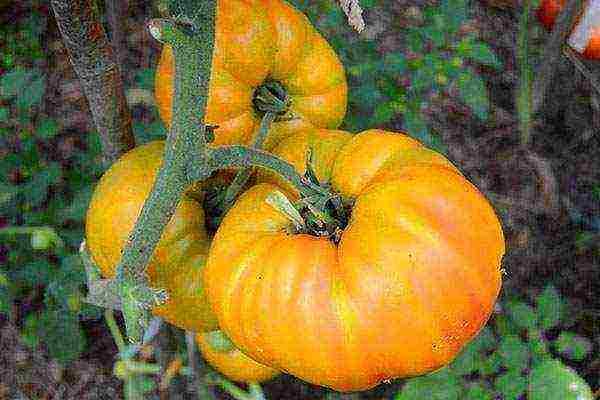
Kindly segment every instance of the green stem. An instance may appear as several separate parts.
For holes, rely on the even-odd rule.
[[[218,374],[215,378],[217,384],[224,390],[231,395],[234,399],[239,400],[256,400],[255,397],[240,388],[234,383],[219,375]]]
[[[329,195],[328,190],[310,182],[298,173],[295,169],[293,165],[282,159],[262,150],[254,149],[239,145],[231,145],[218,147],[210,151],[210,157],[209,162],[211,171],[232,167],[243,168],[254,166],[262,167],[273,171],[279,174],[298,190],[303,196],[324,195]]]
[[[188,358],[188,362],[190,373],[189,377],[192,385],[200,400],[213,400],[215,399],[214,395],[208,386],[200,378],[201,370],[201,366],[198,360],[196,349],[196,334],[192,331],[186,331],[186,343]]]
[[[242,191],[252,172],[251,168],[246,167],[238,172],[232,182],[229,186],[220,205],[221,215],[225,214],[233,204],[238,195]],[[252,147],[256,149],[261,149],[266,138],[270,127],[277,115],[273,112],[266,112],[262,119],[259,130]]]
[[[113,310],[106,309],[104,313],[105,320],[107,324],[119,351],[122,352],[127,348],[120,330],[114,317]]]
[[[192,182],[189,178],[190,160],[201,160],[200,169],[196,172],[200,179],[208,175],[203,173],[207,153],[205,131],[203,120],[206,107],[214,41],[214,35],[216,0],[200,1],[192,1],[186,33],[179,29],[176,22],[168,20],[153,20],[149,25],[150,32],[160,40],[172,46],[175,60],[175,80],[173,120],[165,148],[163,163],[158,173],[151,192],[145,203],[127,242],[117,269],[117,279],[123,299],[129,299],[123,306],[128,336],[131,342],[139,342],[148,319],[148,308],[152,305],[153,295],[152,290],[147,287],[147,279],[145,269],[163,232],[164,228],[172,216],[183,193]]]
[[[250,383],[248,384],[249,392],[254,400],[266,400],[265,394],[264,393],[259,383]]]
[[[531,127],[531,93],[532,71],[529,62],[529,50],[528,46],[529,42],[529,24],[530,0],[523,0],[523,11],[520,16],[519,23],[518,41],[517,50],[517,59],[519,64],[520,78],[517,105],[519,117],[521,145],[525,146],[529,143]]]

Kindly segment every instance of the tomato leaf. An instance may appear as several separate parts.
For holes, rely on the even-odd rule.
[[[466,400],[494,400],[495,396],[493,391],[482,383],[475,383],[470,385],[467,390],[463,398]]]
[[[498,69],[502,67],[502,63],[492,49],[485,43],[477,41],[470,44],[469,49],[463,53],[464,57],[469,59],[480,64],[496,68]]]
[[[560,323],[563,306],[559,293],[553,285],[548,285],[540,295],[536,299],[538,314],[540,322],[540,326],[544,329],[550,329],[556,326]]]
[[[523,393],[527,390],[527,383],[526,379],[522,376],[520,372],[513,370],[503,374],[496,378],[495,382],[495,386],[502,394],[502,398],[505,400],[518,400]]]
[[[559,352],[572,360],[581,361],[586,358],[591,351],[593,346],[589,339],[568,331],[562,331],[554,343],[554,344]]]
[[[528,400],[592,400],[594,397],[590,388],[586,382],[572,370],[557,360],[549,360],[541,363],[534,367],[529,375]]]
[[[529,356],[529,350],[519,337],[514,335],[510,335],[502,338],[497,351],[502,360],[502,364],[509,370],[523,370],[528,366]]]
[[[459,97],[463,103],[471,109],[478,118],[485,120],[488,118],[489,106],[489,101],[485,84],[482,78],[473,71],[464,71],[458,75],[456,81],[459,92]]]
[[[522,302],[518,301],[513,301],[508,303],[507,304],[507,308],[508,314],[513,322],[520,328],[525,329],[534,329],[537,325],[537,315],[532,307]]]
[[[463,382],[449,371],[447,368],[441,370],[430,375],[414,378],[407,381],[400,392],[396,395],[395,400],[420,400],[424,399],[433,400],[457,400],[461,398]]]

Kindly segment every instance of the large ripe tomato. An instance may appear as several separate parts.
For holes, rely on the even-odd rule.
[[[204,212],[202,207],[196,200],[184,195],[179,204],[174,215],[166,227],[147,268],[150,286],[167,289],[170,298],[166,304],[152,308],[153,313],[164,318],[169,322],[184,329],[202,331],[216,328],[216,318],[209,308],[202,286],[202,272],[210,242],[205,229]],[[164,146],[164,141],[156,141],[138,147],[125,154],[104,174],[95,189],[86,215],[86,243],[93,260],[98,266],[104,277],[111,278],[115,276],[116,266],[121,256],[121,251],[151,189],[157,172],[161,165]]]
[[[556,19],[566,4],[566,0],[542,0],[537,11],[537,15],[540,22],[550,31],[553,27]],[[591,59],[600,59],[600,26],[593,26],[589,41],[582,55],[586,58]],[[581,16],[577,16],[577,24]]]
[[[335,128],[342,122],[346,109],[347,86],[343,67],[331,47],[309,22],[306,16],[282,0],[220,0],[217,7],[215,41],[206,116],[206,123],[218,125],[214,144],[248,144],[258,127],[261,116],[254,108],[252,102],[255,89],[269,80],[280,82],[291,97],[291,112],[299,118],[273,123],[264,146],[268,150],[280,140],[298,129],[312,126],[328,128]],[[171,121],[174,75],[172,48],[164,46],[155,79],[155,97],[161,117],[168,125]]]
[[[207,333],[201,333],[196,335],[196,341],[198,344],[201,354],[208,363],[227,378],[240,383],[260,383],[271,379],[281,373],[274,369],[258,363],[245,355],[238,348],[226,349],[221,350],[212,346]]]
[[[444,157],[402,134],[371,130],[352,136],[339,148],[330,169],[328,161],[314,163],[317,175],[343,197],[345,205],[350,209],[348,221],[337,243],[329,237],[300,233],[283,213],[267,202],[270,195],[281,188],[270,183],[260,183],[244,193],[223,220],[212,243],[204,276],[207,295],[218,318],[220,327],[239,349],[256,361],[314,383],[342,391],[364,390],[388,379],[424,374],[449,363],[467,342],[473,338],[489,318],[501,285],[500,263],[505,249],[502,229],[493,209],[479,191]],[[302,138],[313,144],[313,159],[326,160],[332,156],[318,153],[337,146],[318,146],[341,136],[339,132],[316,130]],[[280,144],[274,151],[298,166],[304,165],[306,143],[297,143],[299,135]]]

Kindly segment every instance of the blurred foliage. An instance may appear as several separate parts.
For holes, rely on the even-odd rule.
[[[1,26],[0,31],[2,73],[0,77],[0,226],[0,266],[0,312],[21,325],[23,340],[33,349],[44,344],[52,358],[65,362],[78,358],[86,345],[86,339],[80,325],[80,318],[98,318],[100,309],[83,303],[85,276],[77,251],[83,235],[83,221],[93,184],[101,171],[99,167],[100,144],[96,134],[88,134],[69,160],[57,159],[56,152],[52,151],[64,138],[57,121],[45,115],[43,100],[47,77],[37,62],[45,57],[41,44],[41,34],[45,29],[46,17],[32,11],[29,16],[18,24]]]
[[[583,400],[593,399],[590,387],[576,372],[563,363],[562,359],[569,363],[591,361],[593,344],[589,339],[567,329],[575,321],[569,321],[569,306],[553,286],[549,285],[534,297],[534,301],[530,304],[519,298],[504,296],[501,309],[492,320],[449,366],[429,375],[408,380],[394,400],[442,399],[492,399],[518,400],[527,392],[529,399],[558,400],[574,399]]]
[[[387,52],[383,54],[377,49],[375,41],[357,36],[345,22],[345,16],[337,5],[329,1],[310,1],[294,0],[294,4],[305,13],[330,42],[346,67],[349,80],[349,110],[345,122],[346,128],[352,131],[358,131],[373,127],[380,127],[391,123],[392,119],[402,116],[404,129],[411,135],[437,150],[444,151],[444,146],[436,135],[432,133],[426,123],[422,112],[433,101],[456,91],[460,100],[480,119],[488,119],[489,101],[486,86],[474,66],[481,65],[499,69],[502,64],[488,45],[464,29],[470,20],[468,0],[441,0],[438,6],[425,6],[422,11],[413,6],[414,26],[398,30],[398,34],[404,35],[408,52]],[[362,6],[367,9],[380,6],[385,2],[379,0],[361,1]]]

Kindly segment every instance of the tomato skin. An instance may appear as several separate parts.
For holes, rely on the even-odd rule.
[[[205,333],[197,334],[196,339],[199,349],[204,359],[214,368],[229,379],[241,383],[260,383],[271,379],[280,374],[279,371],[256,362],[242,353],[239,349],[235,348],[229,351],[220,351],[212,347]]]
[[[152,287],[168,289],[169,299],[165,304],[153,308],[153,314],[162,317],[174,325],[184,329],[202,331],[217,328],[216,318],[209,308],[202,286],[202,271],[207,255],[210,242],[204,226],[204,210],[198,202],[184,194],[173,217],[167,225],[147,267],[149,282]],[[116,272],[115,268],[120,259],[121,251],[151,189],[162,160],[164,141],[155,141],[135,148],[123,156],[102,176],[95,189],[86,216],[86,244],[94,261],[104,277],[114,278]]]
[[[346,111],[347,85],[343,66],[332,49],[322,36],[313,28],[306,16],[282,0],[220,0],[217,6],[215,40],[206,116],[207,123],[219,126],[215,131],[214,145],[227,144],[249,144],[258,128],[261,116],[254,110],[252,100],[254,89],[268,79],[277,80],[286,88],[292,103],[291,109],[298,118],[273,123],[264,145],[267,150],[297,130],[312,127],[335,128],[341,123]],[[155,97],[161,118],[168,126],[171,120],[174,77],[174,62],[171,47],[164,46],[155,77]]]
[[[331,171],[329,183],[352,207],[350,219],[337,245],[324,237],[296,234],[290,221],[266,201],[269,195],[280,188],[270,183],[260,183],[244,193],[222,221],[211,247],[204,276],[207,295],[222,329],[238,348],[256,361],[291,374],[309,382],[341,391],[366,390],[384,380],[425,374],[448,364],[479,331],[490,316],[501,286],[500,262],[505,249],[503,233],[497,217],[485,198],[448,160],[403,134],[372,130],[355,135],[338,149]],[[301,146],[290,138],[280,144],[274,152],[283,157],[296,152],[285,145]]]
[[[566,0],[542,0],[539,8],[537,11],[537,15],[540,22],[550,31],[553,27],[556,19],[566,4]],[[600,59],[600,26],[593,26],[589,41],[582,54],[583,57],[589,59]],[[575,25],[578,23],[581,16],[577,16]]]

